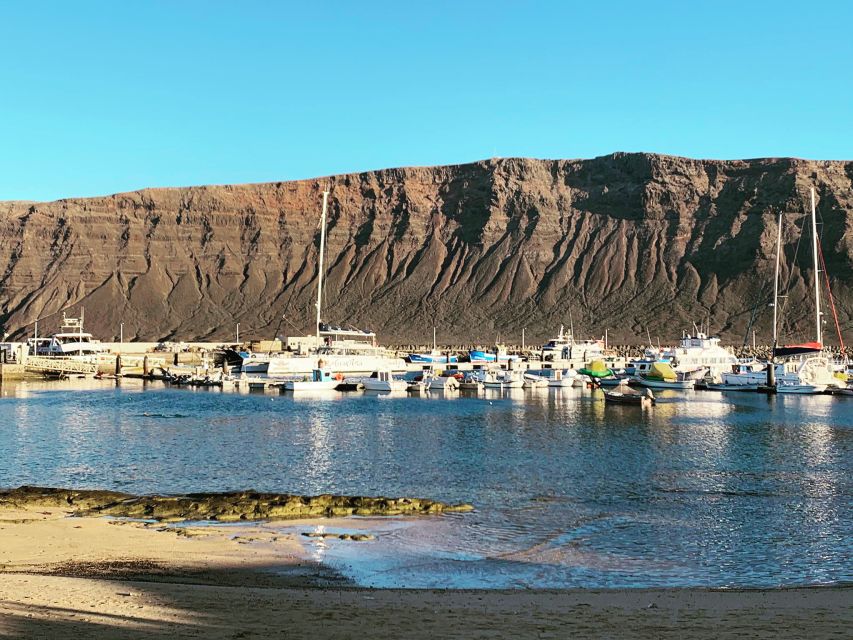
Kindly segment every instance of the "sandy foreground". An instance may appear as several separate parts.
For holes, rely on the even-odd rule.
[[[720,591],[693,589],[653,590],[486,591],[378,590],[356,588],[308,560],[295,536],[252,525],[180,530],[167,525],[118,522],[103,518],[68,518],[64,510],[53,508],[0,510],[0,638],[185,638],[499,638],[508,637],[553,638],[714,638],[737,637],[782,638],[849,638],[853,627],[853,588]]]

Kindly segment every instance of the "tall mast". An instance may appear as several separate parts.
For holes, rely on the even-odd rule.
[[[321,308],[322,292],[322,287],[324,271],[324,256],[326,225],[327,203],[329,192],[324,190],[323,195],[321,219],[320,223],[321,229],[319,256],[318,285],[317,291],[316,314],[316,324],[315,322],[316,338],[320,337]]]
[[[780,211],[778,215],[777,230],[777,243],[774,282],[773,313],[773,350],[777,347],[778,330],[777,326],[778,314],[778,299],[779,279],[782,229],[782,212]]]
[[[815,299],[816,341],[822,345],[820,298],[819,273],[818,266],[819,257],[818,252],[818,242],[816,218],[815,197],[815,191],[813,186],[810,191],[811,199],[811,210],[813,241],[813,247]]]

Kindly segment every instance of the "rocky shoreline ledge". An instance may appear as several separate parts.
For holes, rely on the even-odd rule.
[[[105,490],[79,490],[60,488],[22,486],[18,488],[0,491],[0,507],[30,508],[39,506],[72,509],[75,516],[108,516],[150,519],[159,521],[206,520],[229,522],[351,516],[429,515],[452,512],[466,512],[474,509],[470,504],[450,504],[422,498],[400,497],[396,498],[323,494],[314,496],[268,493],[250,491],[212,493],[194,493],[183,495],[136,495]]]

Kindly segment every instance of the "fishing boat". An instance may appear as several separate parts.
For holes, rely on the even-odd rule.
[[[642,373],[636,378],[638,383],[642,386],[654,389],[670,389],[681,390],[694,388],[696,383],[696,379],[680,377],[673,369],[669,363],[661,362],[656,362],[648,373]]]
[[[311,378],[306,380],[294,380],[286,381],[282,388],[287,391],[333,391],[342,381],[342,376],[333,377],[329,369],[318,368],[313,370]]]
[[[386,370],[384,371],[376,371],[370,376],[361,380],[365,390],[370,391],[390,392],[395,391],[406,391],[408,384],[405,380],[394,378],[392,372]]]

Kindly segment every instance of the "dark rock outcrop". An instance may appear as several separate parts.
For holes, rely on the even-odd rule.
[[[348,516],[353,515],[370,516],[420,515],[470,511],[473,507],[467,504],[451,505],[427,499],[348,496],[326,494],[317,496],[262,493],[251,491],[219,493],[202,493],[179,496],[138,496],[117,492],[97,490],[78,490],[25,486],[0,492],[0,506],[6,505],[16,507],[50,506],[67,508],[82,516],[105,515],[166,521],[191,520],[212,520],[225,522],[255,520],[280,520],[317,517]]]
[[[739,341],[759,304],[758,333],[769,340],[768,300],[773,270],[777,211],[785,212],[783,282],[789,283],[785,314],[786,332],[792,338],[811,336],[810,237],[799,234],[810,185],[817,187],[824,254],[842,324],[849,331],[853,323],[853,163],[778,159],[707,161],[655,155],[622,153],[589,160],[496,159],[458,166],[394,169],[283,183],[144,190],[104,197],[42,203],[0,202],[0,323],[19,337],[40,317],[45,331],[57,326],[61,310],[86,305],[87,327],[106,340],[118,335],[118,324],[124,321],[126,339],[224,339],[239,321],[243,337],[259,337],[310,330],[316,285],[320,191],[331,189],[325,320],[375,328],[384,343],[426,341],[435,324],[442,342],[490,342],[498,336],[516,342],[524,326],[531,341],[547,337],[571,316],[580,335],[601,335],[607,327],[615,340],[630,341],[636,336],[677,337],[682,329],[710,318],[711,329]]]

